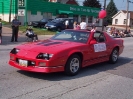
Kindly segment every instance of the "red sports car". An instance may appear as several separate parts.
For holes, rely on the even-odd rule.
[[[118,59],[118,57],[123,51],[124,46],[123,43],[123,39],[113,38],[106,33],[104,33],[100,31],[92,32],[85,30],[65,30],[46,40],[30,43],[23,44],[16,47],[11,50],[9,64],[12,66],[25,71],[39,72],[43,72],[46,73],[63,71],[68,75],[76,75],[82,67],[90,66],[90,65],[106,61],[108,61],[111,63],[116,63]]]

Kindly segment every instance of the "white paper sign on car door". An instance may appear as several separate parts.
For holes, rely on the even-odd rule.
[[[106,51],[106,44],[104,43],[100,43],[98,44],[94,44],[94,50],[95,52],[99,52]]]

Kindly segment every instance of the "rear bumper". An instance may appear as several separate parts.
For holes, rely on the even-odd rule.
[[[9,64],[12,66],[21,70],[35,72],[39,72],[46,73],[57,72],[64,71],[64,66],[47,66],[43,67],[35,66],[29,66],[27,67],[21,66],[17,63],[15,61],[9,60]]]

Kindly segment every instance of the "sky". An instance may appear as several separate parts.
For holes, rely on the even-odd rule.
[[[114,2],[118,10],[127,10],[127,0],[114,0]],[[129,11],[133,11],[133,3],[129,3]],[[104,6],[104,0],[99,0],[102,6]],[[78,1],[81,6],[84,0],[76,0]],[[106,5],[109,5],[107,4],[111,1],[110,0],[106,0]],[[133,0],[128,0],[132,2],[133,2]]]

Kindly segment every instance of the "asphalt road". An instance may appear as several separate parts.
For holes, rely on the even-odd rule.
[[[15,43],[8,42],[10,41],[10,35],[5,35],[9,33],[9,31],[4,31],[5,33],[3,39],[4,37],[3,43],[0,47],[0,58],[1,56],[0,63],[0,99],[133,99],[133,46],[133,37],[123,38],[125,47],[124,52],[120,55],[118,63],[114,64],[102,63],[85,68],[82,69],[78,75],[71,77],[69,77],[65,75],[61,72],[62,73],[53,73],[49,74],[37,73],[25,72],[12,67],[8,65],[9,55],[10,50],[15,46],[24,42],[24,36],[20,37],[19,42]]]

